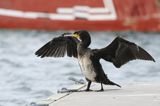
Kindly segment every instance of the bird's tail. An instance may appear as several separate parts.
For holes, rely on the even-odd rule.
[[[113,82],[109,80],[107,80],[107,82],[106,80],[104,84],[109,85],[114,85],[120,87],[122,87],[120,85]]]

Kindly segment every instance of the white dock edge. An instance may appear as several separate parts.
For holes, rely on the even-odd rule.
[[[40,101],[36,103],[36,106],[90,106],[88,105],[95,106],[160,106],[160,83],[154,84],[144,84],[140,83],[138,84],[130,84],[123,86],[120,88],[113,86],[108,86],[104,85],[104,91],[102,92],[97,92],[93,91],[87,92],[83,92],[65,93],[61,93],[50,97],[45,100]],[[78,89],[82,90],[86,88],[85,85],[77,85],[71,88],[74,89]],[[100,89],[100,84],[95,84],[91,86],[91,89],[96,90]]]
[[[54,102],[59,100],[67,96],[68,95],[72,94],[74,92],[67,92],[65,93],[59,93],[49,97],[46,99],[36,102],[36,106],[49,106]],[[78,84],[71,86],[68,88],[66,89],[70,89],[79,90],[86,86],[85,84]]]

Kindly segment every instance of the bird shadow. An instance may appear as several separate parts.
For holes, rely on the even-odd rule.
[[[119,88],[115,89],[106,89],[102,92],[106,92],[115,91],[123,90]]]
[[[104,92],[117,91],[122,90],[120,88],[118,89],[111,89],[97,90],[90,90],[88,91],[84,90],[70,89],[62,90],[57,93],[68,93],[81,92]]]

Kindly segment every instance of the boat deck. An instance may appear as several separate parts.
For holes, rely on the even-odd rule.
[[[79,92],[61,93],[58,94],[50,97],[44,100],[40,101],[36,103],[36,106],[91,106],[115,106],[159,106],[160,104],[160,84],[145,84],[140,83],[136,84],[131,84],[123,85],[122,88],[120,88],[113,86],[104,86],[104,91],[102,92],[97,92],[96,90],[100,89],[100,84],[95,84],[91,86],[91,89],[94,91],[86,92],[82,91],[86,88],[85,85],[76,85],[70,88],[73,89],[77,89],[81,90]]]

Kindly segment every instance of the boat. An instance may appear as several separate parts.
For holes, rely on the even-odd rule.
[[[27,29],[50,30],[83,30],[81,29],[96,31],[120,31],[124,30],[143,31],[160,31],[160,0],[104,0],[0,0],[0,28],[19,29]]]

